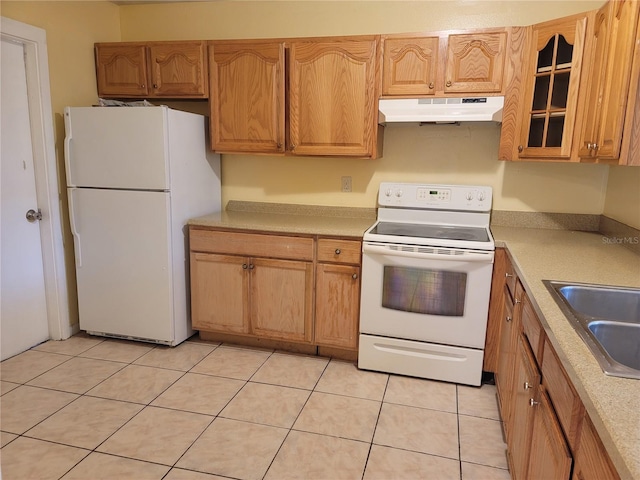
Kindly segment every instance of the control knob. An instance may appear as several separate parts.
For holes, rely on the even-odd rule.
[[[401,190],[397,190],[395,194],[398,198],[402,197],[403,193],[403,191]]]
[[[471,191],[467,192],[466,197],[467,200],[470,201],[473,199],[473,193],[474,192]]]

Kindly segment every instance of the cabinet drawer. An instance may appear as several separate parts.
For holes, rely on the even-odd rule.
[[[575,449],[577,442],[577,436],[584,408],[578,395],[575,391],[562,366],[553,348],[546,337],[544,343],[544,349],[542,365],[542,374],[543,382],[556,412],[558,418],[572,450]]]
[[[200,252],[231,254],[272,258],[280,258],[313,261],[313,238],[307,237],[294,237],[278,235],[245,233],[200,229],[191,227],[189,236],[190,250]]]
[[[512,264],[509,260],[506,265],[505,277],[505,281],[508,288],[510,294],[512,298],[515,296],[516,285],[518,281],[516,273]]]
[[[538,363],[541,362],[543,350],[542,329],[540,322],[534,310],[529,298],[526,294],[523,299],[521,320],[523,331],[530,345],[534,355]]]
[[[361,254],[361,242],[357,241],[347,240],[328,239],[318,238],[317,257],[319,262],[332,262],[337,263],[360,264]]]

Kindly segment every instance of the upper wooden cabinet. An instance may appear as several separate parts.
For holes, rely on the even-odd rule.
[[[224,153],[257,153],[332,156],[373,157],[377,156],[377,101],[379,93],[379,59],[378,36],[282,41],[254,41],[210,42],[212,143],[214,150]]]
[[[95,43],[95,50],[98,96],[110,98],[208,98],[206,45],[201,41],[179,41],[181,42],[109,43]]]
[[[625,118],[625,113],[629,92],[631,69],[640,6],[640,2],[628,0],[618,0],[606,3],[596,14],[591,34],[592,42],[588,63],[590,71],[585,90],[585,114],[579,142],[579,155],[585,161],[618,161]]]
[[[436,36],[419,36],[391,35],[383,37],[383,77],[382,94],[386,96],[411,96],[483,93],[498,94],[503,91],[503,77],[507,48],[508,32],[506,28],[492,31],[482,31]]]
[[[506,54],[507,40],[507,35],[506,31],[491,33],[455,34],[448,37],[444,92],[449,93],[498,93],[502,92],[504,66]]]
[[[385,38],[383,42],[383,62],[382,95],[434,95],[436,91],[436,80],[438,61],[439,37],[435,36],[429,37],[421,37]]]
[[[209,45],[209,54],[211,93],[210,107],[211,111],[211,140],[214,151],[225,152],[268,153],[275,154],[284,153],[285,141],[285,49],[283,42],[236,42],[216,42]]]
[[[587,19],[588,15],[579,15],[532,26],[530,49],[523,76],[524,86],[524,96],[522,102],[522,123],[519,135],[518,150],[520,158],[543,158],[570,159],[572,151],[572,143],[577,111]]]
[[[290,46],[289,80],[290,128],[290,152],[299,155],[330,155],[363,157],[372,156],[376,144],[378,88],[377,47],[378,42],[375,37],[345,38],[341,39],[318,41],[294,41]]]

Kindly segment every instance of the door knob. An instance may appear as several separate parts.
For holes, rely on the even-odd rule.
[[[26,212],[26,219],[31,223],[42,220],[42,214],[40,208],[36,211],[32,209],[31,209]]]

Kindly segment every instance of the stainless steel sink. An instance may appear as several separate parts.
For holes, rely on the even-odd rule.
[[[590,284],[572,283],[544,280],[543,282],[547,287],[572,326],[585,342],[605,373],[609,375],[629,378],[640,379],[640,289]]]

